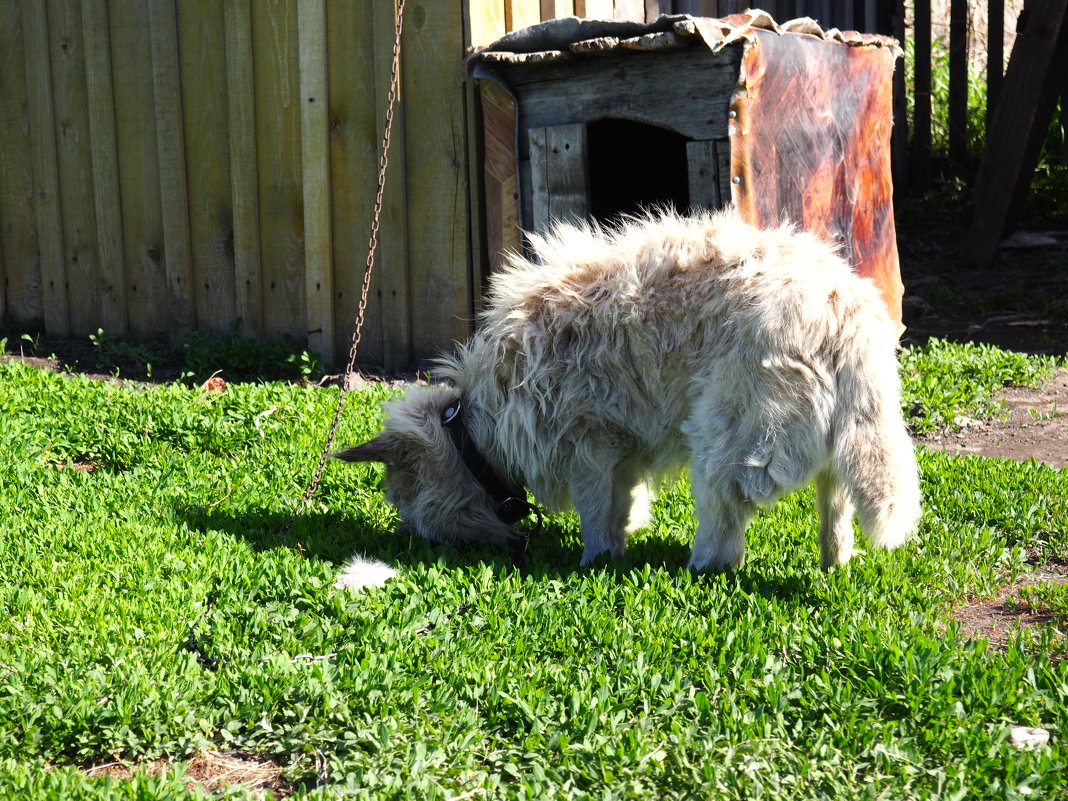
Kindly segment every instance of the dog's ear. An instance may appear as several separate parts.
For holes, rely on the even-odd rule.
[[[382,434],[367,442],[340,452],[331,454],[331,458],[352,462],[382,462],[388,465],[393,466],[400,464],[403,456],[403,449],[398,438],[388,434]]]

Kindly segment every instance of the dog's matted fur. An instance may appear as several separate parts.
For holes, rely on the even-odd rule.
[[[897,331],[874,284],[855,275],[827,244],[789,227],[760,231],[727,211],[687,217],[664,213],[628,221],[616,228],[558,225],[548,235],[532,237],[533,260],[512,256],[508,267],[495,275],[477,334],[440,363],[439,375],[453,386],[411,389],[406,399],[388,404],[385,431],[374,440],[336,455],[348,461],[385,461],[387,495],[418,534],[437,540],[503,542],[513,535],[514,516],[503,512],[524,486],[552,510],[572,504],[580,515],[584,564],[605,551],[618,556],[625,548],[628,524],[642,518],[640,484],[688,463],[699,520],[690,564],[696,568],[738,566],[745,560],[744,528],[757,507],[815,480],[822,567],[846,562],[853,551],[853,512],[871,544],[892,549],[910,536],[920,516],[920,498],[914,452],[902,420],[896,356]]]

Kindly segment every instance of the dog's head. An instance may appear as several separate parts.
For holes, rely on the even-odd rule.
[[[461,424],[460,393],[453,388],[413,386],[404,399],[385,403],[386,422],[384,432],[364,444],[333,454],[334,458],[352,462],[382,462],[385,466],[386,498],[397,507],[408,526],[421,536],[432,541],[503,543],[515,537],[515,531],[499,514],[500,503],[474,475],[465,460],[449,427]]]

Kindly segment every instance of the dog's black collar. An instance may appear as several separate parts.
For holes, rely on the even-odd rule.
[[[510,526],[532,513],[536,513],[537,509],[527,502],[525,490],[520,486],[510,486],[501,479],[481,454],[463,423],[461,412],[461,400],[457,399],[443,411],[441,423],[448,433],[464,464],[473,477],[486,491],[494,501],[496,514],[501,521]]]

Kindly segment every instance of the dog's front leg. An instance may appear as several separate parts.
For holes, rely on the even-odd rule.
[[[581,564],[588,564],[601,554],[608,552],[614,557],[620,556],[625,549],[626,533],[624,528],[629,510],[630,486],[621,491],[616,485],[613,476],[613,460],[607,460],[596,470],[576,471],[569,483],[572,502],[579,516],[584,547]]]

